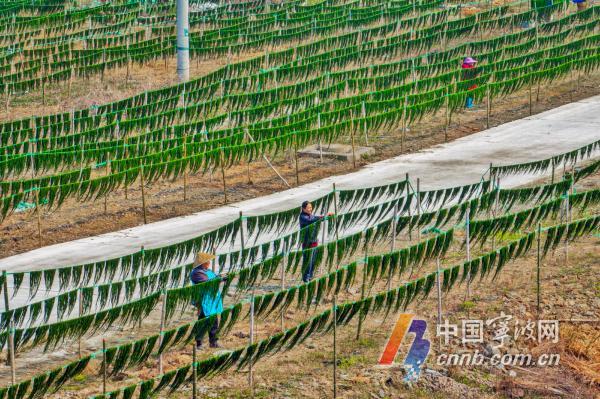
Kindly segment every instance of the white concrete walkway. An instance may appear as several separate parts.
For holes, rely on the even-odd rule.
[[[211,210],[128,229],[46,247],[0,260],[0,269],[13,272],[80,264],[123,255],[136,251],[143,245],[148,249],[167,245],[194,237],[211,230],[236,218],[241,210],[247,215],[265,214],[299,205],[303,200],[315,198],[331,190],[333,181],[340,190],[385,184],[404,179],[405,173],[409,173],[412,181],[420,177],[422,190],[455,186],[477,182],[492,162],[499,165],[526,162],[545,158],[580,147],[600,139],[600,95],[526,118],[509,123],[413,154],[404,155],[369,165],[356,172],[320,180],[293,189]],[[521,175],[503,178],[502,187],[511,187],[524,184],[538,177]]]

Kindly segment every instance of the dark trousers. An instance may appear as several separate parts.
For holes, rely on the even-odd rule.
[[[313,277],[314,272],[314,268],[316,257],[316,252],[313,247],[311,250],[307,250],[303,251],[303,275],[302,279],[305,283],[310,281]]]
[[[218,326],[218,317],[215,317],[214,320],[213,324],[212,324],[208,333],[209,337],[209,343],[212,345],[217,343],[218,339],[217,334]],[[199,331],[196,336],[196,341],[197,345],[202,343],[203,334]],[[200,308],[198,316],[198,320],[202,320],[206,317],[203,312],[202,308]]]

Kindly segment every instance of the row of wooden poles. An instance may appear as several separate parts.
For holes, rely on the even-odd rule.
[[[541,313],[541,223],[537,225],[537,250],[536,279],[537,311],[538,319]],[[14,326],[11,320],[8,329],[8,355],[7,360],[11,368],[11,383],[16,384],[14,333]],[[440,263],[440,258],[436,257],[436,264],[437,276],[436,280],[437,296],[437,322],[442,323],[442,295]],[[333,336],[333,397],[337,396],[337,327],[334,321]],[[256,326],[254,314],[254,302],[255,292],[253,288],[250,300],[249,335],[249,345],[255,343],[255,332]],[[470,211],[467,207],[465,218],[466,248],[466,262],[471,261],[470,224]],[[166,313],[167,291],[162,291],[162,303],[159,333],[159,346],[162,341],[162,336],[166,323]],[[496,187],[496,196],[491,214],[496,218],[498,210],[500,178],[490,172],[489,180]],[[396,235],[396,223],[398,216],[398,205],[393,210],[390,251],[395,251]],[[103,393],[107,392],[106,347],[106,342],[103,338],[103,368]],[[564,205],[561,211],[561,220],[572,220],[568,194],[564,200]],[[363,272],[361,288],[361,300],[366,297],[366,264],[369,248],[365,248],[365,263],[363,267]],[[8,288],[7,272],[4,270],[4,299],[5,311],[10,311]],[[248,369],[248,381],[252,397],[254,397],[254,381],[253,362],[251,358]],[[417,201],[415,215],[420,216],[422,209],[420,198],[420,188],[421,180],[416,178],[416,193]],[[240,210],[239,216],[241,225],[239,236],[242,252],[246,245],[243,226],[243,215]],[[338,215],[338,190],[333,182],[334,214]],[[280,289],[285,290],[286,280],[285,267],[281,266]],[[356,336],[356,340],[360,339],[363,321],[363,316],[359,314]],[[159,374],[163,374],[163,357],[161,353],[158,357],[158,368]],[[280,315],[280,324],[281,332],[285,330],[285,315],[283,310]],[[410,195],[411,186],[408,172],[406,178],[406,196]],[[568,261],[568,240],[565,239],[564,247],[565,257],[565,265]],[[467,297],[471,297],[470,272],[467,278]],[[392,276],[390,268],[387,283],[387,289],[391,290]],[[324,246],[326,240],[326,224],[322,228],[322,241]],[[334,318],[336,318],[336,298],[334,295],[332,307]],[[79,299],[79,316],[83,316],[80,290]],[[79,357],[82,358],[81,336],[78,340]],[[339,240],[338,225],[335,221],[335,239]],[[413,233],[409,225],[408,234],[409,242],[412,242]],[[141,272],[144,276],[144,256],[141,256]],[[196,380],[194,377],[193,388],[193,397],[196,398]],[[212,271],[217,271],[216,259],[212,261]],[[290,254],[291,248],[283,247],[284,255]],[[196,364],[196,349],[194,344],[193,355],[193,363]],[[421,240],[421,231],[416,229],[417,241]],[[552,174],[552,181],[554,181],[555,170],[553,165]],[[492,236],[492,251],[495,247],[495,240]],[[413,274],[413,266],[411,266],[409,280]],[[563,178],[566,172],[566,165],[563,171]],[[141,249],[142,255],[145,249],[142,245]],[[324,219],[324,223],[329,223],[328,219]],[[411,215],[410,207],[407,214]],[[490,171],[494,165],[490,164]]]
[[[148,224],[147,213],[147,206],[144,177],[144,167],[142,164],[140,174],[140,184],[142,207],[142,215],[144,224]],[[224,200],[225,205],[229,202],[227,191],[228,187],[225,171],[224,152],[221,148],[220,153],[220,168]],[[39,207],[39,192],[35,188],[35,208],[37,215],[38,245],[42,247],[42,219]],[[451,120],[451,113],[449,107],[449,91],[446,96],[445,107],[444,140],[448,142],[448,133]],[[408,128],[406,118],[407,97],[405,95],[404,110],[401,120],[401,151],[403,154],[406,132]],[[489,84],[486,91],[486,128],[490,129],[490,119],[493,106],[490,93]],[[298,143],[295,137],[293,151],[294,155],[295,175],[296,185],[300,185],[298,153]],[[289,189],[291,186],[266,155],[262,153],[262,158]],[[353,166],[356,170],[356,140],[353,126],[350,130]],[[533,86],[531,82],[528,86],[528,94],[529,115],[533,115]],[[188,172],[183,173],[183,198],[185,202],[188,197]],[[364,134],[365,146],[370,144],[366,124],[362,128]],[[318,145],[321,163],[323,161],[323,145],[319,138]],[[35,178],[35,163],[34,158],[32,154],[31,158],[32,178]],[[103,197],[104,214],[107,214],[107,205],[108,193]],[[254,139],[246,128],[245,134],[247,142],[254,142]],[[106,175],[110,175],[110,157],[107,156],[106,165]],[[366,106],[363,100],[361,110],[361,117],[366,117]],[[581,70],[576,80],[576,90],[578,90],[581,82]],[[538,80],[537,85],[536,102],[539,102],[540,84]],[[184,138],[183,150],[186,157],[187,134]],[[248,179],[250,182],[250,162],[247,162],[247,169]],[[321,128],[320,115],[317,116],[317,128]],[[125,199],[128,195],[127,185],[125,188]],[[33,154],[37,146],[34,141]],[[184,92],[181,98],[186,98]],[[187,120],[185,114],[183,119]]]

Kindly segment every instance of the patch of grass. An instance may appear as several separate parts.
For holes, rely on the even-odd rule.
[[[354,366],[367,363],[367,359],[366,356],[362,355],[351,355],[347,357],[342,357],[339,361],[339,365],[338,367],[342,370],[346,370]]]
[[[465,312],[469,312],[475,308],[476,306],[475,302],[471,301],[463,301],[459,306],[459,310]]]
[[[86,381],[87,380],[87,376],[83,374],[79,374],[74,377],[73,376],[73,381],[76,382],[81,383]]]
[[[374,339],[370,338],[360,338],[357,343],[359,344],[357,345],[367,348],[374,348],[378,346],[378,344]]]

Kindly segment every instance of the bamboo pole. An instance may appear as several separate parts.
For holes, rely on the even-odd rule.
[[[140,183],[142,198],[143,218],[144,224],[147,224],[146,200],[145,198],[144,177],[144,167],[142,164],[140,172]]]
[[[224,203],[227,204],[228,202],[227,192],[226,181],[224,165],[225,160],[224,159],[224,153],[223,148],[220,148],[220,163],[222,175],[223,190],[224,196]]]

